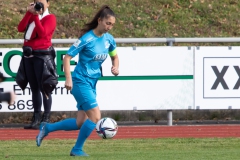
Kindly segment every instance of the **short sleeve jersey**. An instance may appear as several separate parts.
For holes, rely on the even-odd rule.
[[[69,56],[74,57],[79,54],[79,59],[77,64],[72,75],[72,77],[86,76],[92,78],[100,78],[101,74],[101,70],[100,69],[102,64],[105,60],[107,58],[108,54],[111,56],[115,56],[116,54],[116,43],[112,35],[108,33],[103,34],[101,37],[96,36],[93,31],[94,30],[90,30],[77,40],[70,48],[67,53]]]

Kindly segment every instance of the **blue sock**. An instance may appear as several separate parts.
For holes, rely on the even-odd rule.
[[[63,130],[68,131],[73,130],[77,130],[80,128],[77,126],[76,119],[74,118],[70,118],[54,123],[48,123],[46,124],[46,128],[48,132],[51,132],[59,130]]]
[[[89,119],[87,119],[83,124],[81,127],[80,131],[79,132],[78,138],[74,147],[74,149],[78,149],[82,150],[84,143],[86,140],[90,135],[96,126],[96,124]]]

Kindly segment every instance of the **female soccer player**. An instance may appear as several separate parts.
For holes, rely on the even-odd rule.
[[[80,37],[70,48],[64,58],[64,70],[66,78],[65,87],[70,90],[74,97],[77,102],[78,113],[77,114],[77,118],[70,118],[53,124],[47,123],[41,123],[40,127],[40,131],[36,139],[37,146],[40,146],[43,139],[46,136],[51,132],[59,130],[77,130],[80,128],[79,134],[76,142],[70,153],[71,156],[88,156],[83,150],[83,146],[85,141],[89,136],[94,129],[98,120],[100,120],[101,116],[98,104],[96,100],[96,85],[98,80],[101,76],[101,71],[100,67],[109,54],[112,61],[111,73],[116,76],[119,74],[119,61],[118,56],[116,50],[116,44],[114,39],[112,35],[107,32],[112,29],[112,28],[115,23],[115,15],[108,5],[104,5],[95,15],[91,22],[87,23],[81,31]],[[72,75],[70,71],[70,60],[78,54],[79,56],[79,60]]]

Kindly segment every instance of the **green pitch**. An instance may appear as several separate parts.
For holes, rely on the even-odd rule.
[[[158,139],[142,139],[100,140],[90,140],[86,141],[84,149],[91,157],[70,157],[69,154],[71,149],[75,142],[75,140],[44,140],[41,147],[37,147],[34,140],[26,141],[0,141],[0,159],[22,160],[64,160],[77,159],[100,160],[163,160],[240,160],[240,138],[162,138]]]

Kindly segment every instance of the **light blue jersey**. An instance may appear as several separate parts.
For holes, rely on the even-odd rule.
[[[116,43],[112,35],[108,33],[102,34],[104,36],[98,37],[94,34],[93,30],[86,33],[71,46],[67,53],[70,57],[75,57],[78,53],[79,57],[78,63],[74,70],[72,74],[73,86],[71,92],[77,102],[77,106],[78,110],[82,110],[86,111],[95,107],[99,105],[96,100],[96,86],[98,79],[101,75],[101,65],[107,57],[108,55],[113,56],[117,55],[116,48]]]
[[[103,34],[103,36],[99,37],[94,34],[93,30],[90,30],[90,31],[86,33],[71,46],[67,53],[69,56],[73,57],[77,55],[78,53],[79,57],[78,63],[72,75],[72,77],[79,78],[82,76],[86,76],[92,78],[97,78],[101,77],[101,70],[100,72],[101,64],[104,62],[108,55],[112,56],[116,55],[116,43],[112,35],[108,33]]]

